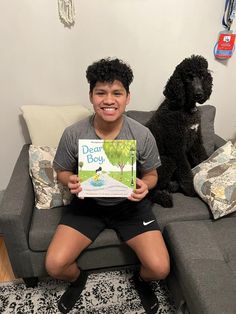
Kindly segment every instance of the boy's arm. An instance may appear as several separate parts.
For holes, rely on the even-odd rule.
[[[155,168],[154,170],[151,170],[142,174],[142,179],[137,178],[136,181],[136,189],[134,189],[133,193],[127,198],[130,200],[135,201],[139,201],[143,199],[148,193],[150,189],[152,189],[156,185],[158,178],[157,172]]]
[[[69,189],[72,194],[78,194],[82,189],[80,185],[79,178],[77,175],[72,172],[68,171],[57,171],[57,175],[58,181],[60,181],[63,185],[68,186]]]
[[[156,169],[152,170],[143,174],[141,179],[142,179],[143,182],[146,183],[148,190],[149,190],[155,187],[157,183],[158,179],[158,175]]]

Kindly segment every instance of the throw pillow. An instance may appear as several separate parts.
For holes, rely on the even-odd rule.
[[[62,134],[65,128],[70,125],[86,117],[91,114],[90,110],[84,106],[78,105],[55,106],[37,105],[26,105],[21,107],[22,113],[27,125],[32,144],[38,146],[42,146],[57,147]]]
[[[196,191],[199,195],[209,206],[212,212],[214,219],[217,219],[224,216],[228,214],[236,211],[236,149],[233,145],[229,140],[226,144],[214,152],[208,159],[197,166],[193,169],[194,179],[194,186]]]
[[[57,181],[57,175],[55,171],[52,166],[53,160],[56,152],[56,148],[52,148],[45,146],[40,147],[38,146],[30,145],[29,152],[29,169],[33,184],[35,195],[35,207],[38,209],[48,209],[69,204],[71,200],[72,195],[67,188]]]

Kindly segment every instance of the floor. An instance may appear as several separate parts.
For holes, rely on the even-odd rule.
[[[3,236],[0,235],[0,282],[2,282],[11,281],[15,279],[15,277],[12,270],[8,255],[6,247],[4,241]]]

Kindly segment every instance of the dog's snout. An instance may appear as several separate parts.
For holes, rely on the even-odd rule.
[[[197,97],[199,97],[203,96],[204,90],[203,92],[202,82],[200,78],[196,77],[193,80],[193,84],[194,92]]]
[[[195,93],[196,96],[198,97],[203,96],[203,90],[201,89],[197,89]]]

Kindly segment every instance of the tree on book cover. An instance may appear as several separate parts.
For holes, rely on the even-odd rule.
[[[130,195],[136,184],[136,140],[79,140],[78,158],[78,171],[82,188],[82,191],[79,193],[79,197],[126,197]]]

